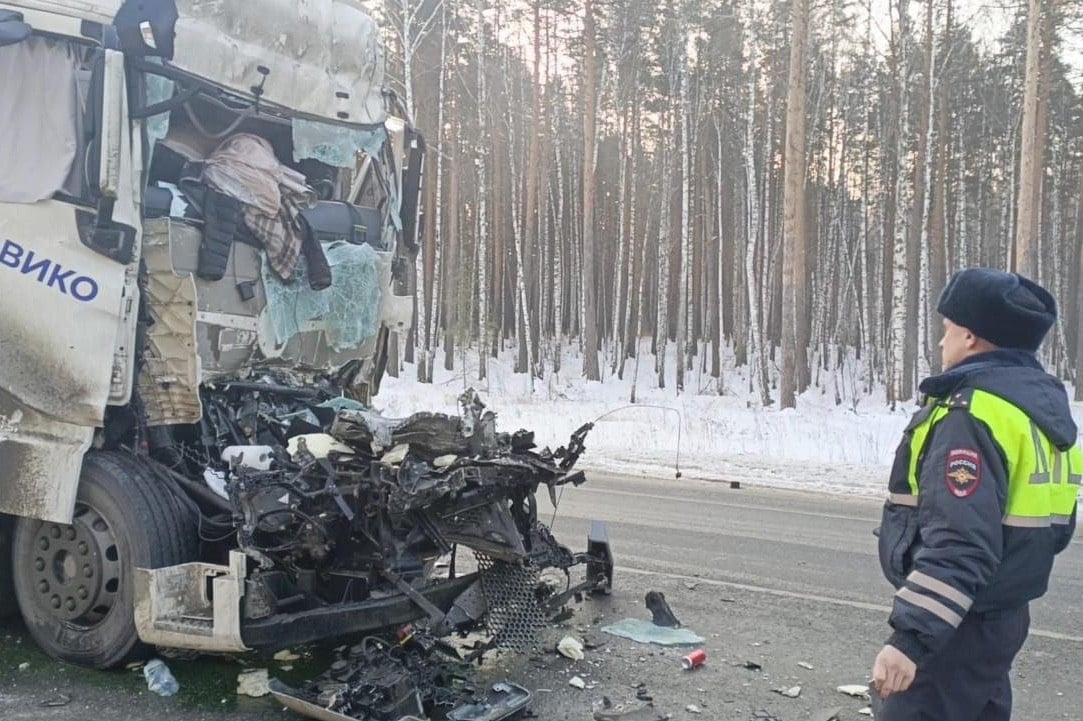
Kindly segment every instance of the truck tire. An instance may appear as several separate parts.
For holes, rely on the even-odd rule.
[[[198,546],[196,523],[174,496],[131,458],[119,452],[89,452],[84,459],[72,525],[62,525],[33,519],[17,518],[12,538],[13,575],[16,599],[29,632],[46,653],[67,663],[101,669],[115,666],[146,654],[147,650],[139,641],[134,621],[133,572],[135,568],[158,568],[196,560]]]
[[[0,513],[0,620],[16,615],[19,609],[15,600],[12,573],[11,534],[14,521],[13,517]]]

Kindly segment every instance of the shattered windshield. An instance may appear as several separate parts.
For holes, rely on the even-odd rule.
[[[348,169],[353,177],[347,199],[353,205],[365,208],[378,208],[386,219],[390,230],[401,231],[401,201],[396,180],[396,163],[387,129],[384,125],[361,128],[296,118],[291,121],[293,153],[294,162],[314,161],[336,168]]]
[[[372,157],[378,157],[387,141],[387,132],[383,126],[374,126],[370,128],[351,127],[301,119],[292,120],[293,152],[295,163],[308,159],[313,159],[335,167],[354,168],[359,153]]]

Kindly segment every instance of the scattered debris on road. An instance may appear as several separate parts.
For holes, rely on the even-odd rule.
[[[663,593],[656,591],[649,591],[645,597],[645,607],[652,612],[652,623],[659,626],[677,628],[681,628],[681,623],[676,617],[665,598]]]
[[[569,681],[569,685],[580,690],[586,689],[586,683],[581,677],[577,676],[573,676]]]
[[[638,701],[631,703],[614,705],[608,697],[604,697],[600,702],[595,702],[593,709],[593,721],[657,721],[661,718],[668,718],[664,715],[659,713],[650,702]]]
[[[706,664],[707,656],[705,649],[698,649],[683,657],[681,661],[682,667],[685,670],[694,670]]]
[[[869,687],[866,685],[850,684],[852,685],[844,685],[837,687],[837,692],[850,696],[867,700],[869,699]]]
[[[632,618],[627,618],[607,626],[601,628],[604,633],[632,640],[641,643],[668,646],[692,646],[701,644],[706,639],[686,628],[678,629],[655,625],[649,621]]]
[[[268,673],[267,669],[249,669],[239,674],[237,678],[237,694],[254,698],[259,698],[270,694]]]
[[[557,645],[557,651],[563,656],[572,660],[582,660],[585,658],[584,649],[584,644],[579,640],[571,636],[564,636]]]
[[[795,686],[791,687],[784,687],[772,689],[774,693],[776,693],[789,698],[797,698],[801,695],[802,687],[800,686]]]
[[[807,662],[802,661],[797,663],[798,666],[807,670],[814,670],[814,666],[811,664]]]
[[[148,662],[143,667],[142,672],[146,680],[148,689],[152,692],[161,696],[173,696],[181,689],[179,684],[163,660],[155,658]]]
[[[67,706],[72,700],[70,695],[63,693],[57,693],[41,703],[41,707],[60,707]]]
[[[449,712],[446,717],[448,721],[499,721],[515,715],[528,707],[533,696],[525,688],[508,682],[501,682],[493,685],[484,700],[458,707]]]
[[[328,671],[299,689],[294,689],[277,680],[270,680],[269,688],[274,697],[293,711],[320,719],[368,721],[398,721],[406,717],[428,718],[434,709],[440,709],[448,721],[496,721],[526,708],[533,696],[525,688],[505,680],[482,691],[474,681],[472,668],[461,660],[455,650],[430,634],[416,630],[400,642],[372,636],[355,645],[341,649]]]

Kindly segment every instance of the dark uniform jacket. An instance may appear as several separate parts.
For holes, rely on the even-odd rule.
[[[997,397],[1022,410],[1059,452],[1071,449],[1078,440],[1064,385],[1044,371],[1032,353],[1003,349],[971,357],[943,374],[926,379],[919,388],[928,400],[907,427],[891,472],[889,501],[885,505],[879,539],[880,561],[886,577],[897,590],[889,623],[895,630],[888,641],[919,665],[945,645],[965,615],[1019,607],[1045,594],[1054,556],[1066,547],[1075,529],[1074,499],[1071,514],[1041,527],[1011,527],[1006,519],[1010,476],[1016,448],[1002,446],[989,426],[969,411],[966,400],[979,390]],[[938,405],[939,415],[920,448],[912,448],[914,436]],[[911,453],[919,453],[916,468],[918,491],[915,499],[910,479]],[[1083,469],[1069,469],[1069,473],[1083,473]]]

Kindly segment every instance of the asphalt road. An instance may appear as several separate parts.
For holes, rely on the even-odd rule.
[[[838,694],[837,685],[866,683],[872,659],[889,632],[886,623],[891,590],[879,574],[873,530],[879,521],[879,500],[745,488],[736,490],[719,483],[592,476],[584,487],[564,491],[553,530],[574,549],[584,542],[591,518],[607,521],[618,567],[614,594],[584,602],[568,622],[545,640],[549,648],[565,633],[588,640],[587,658],[574,662],[550,652],[529,656],[503,655],[492,660],[484,673],[494,678],[506,676],[536,691],[534,711],[541,719],[590,719],[592,706],[608,696],[615,704],[633,699],[635,685],[644,682],[658,712],[677,719],[746,720],[762,708],[781,721],[823,718],[824,709],[839,709],[841,721],[862,720],[863,701]],[[0,627],[0,718],[16,721],[98,721],[107,709],[112,721],[143,719],[162,714],[180,721],[292,719],[269,700],[238,699],[232,694],[238,666],[230,661],[170,662],[183,686],[174,699],[160,699],[143,690],[141,678],[129,672],[102,674],[66,668],[39,655],[16,623]],[[1079,669],[1083,664],[1083,626],[1076,613],[1083,590],[1083,541],[1077,539],[1059,560],[1049,594],[1033,606],[1033,631],[1015,666],[1016,720],[1078,719]],[[682,650],[643,645],[604,634],[600,628],[622,617],[649,617],[642,600],[647,590],[661,590],[684,625],[704,637],[709,663],[695,673],[680,670]],[[72,701],[61,708],[41,705],[59,695]],[[773,690],[802,687],[798,698],[783,697]],[[567,684],[576,675],[588,686],[578,691]],[[763,668],[749,671],[748,661]],[[548,500],[539,504],[547,516]]]
[[[718,588],[742,588],[784,598],[802,598],[818,602],[838,613],[853,611],[887,612],[892,590],[880,574],[874,530],[879,524],[881,499],[745,488],[736,491],[721,483],[591,476],[589,483],[564,495],[554,529],[556,533],[584,534],[590,517],[608,522],[620,565],[633,573],[653,572],[678,577],[700,575]],[[1083,643],[1083,621],[1079,600],[1083,590],[1083,534],[1078,534],[1067,551],[1058,558],[1050,591],[1032,607],[1032,635]],[[1083,645],[1075,645],[1075,649],[1083,659]]]
[[[762,489],[734,489],[720,483],[592,476],[586,485],[564,495],[554,529],[561,538],[585,534],[590,517],[607,521],[619,567],[618,586],[649,584],[677,594],[676,611],[685,623],[706,635],[728,663],[761,660],[769,679],[739,679],[744,693],[736,693],[738,706],[769,707],[782,719],[814,717],[817,710],[842,705],[845,719],[853,706],[833,691],[841,684],[866,682],[871,661],[890,631],[886,623],[892,591],[880,572],[873,530],[878,526],[882,500]],[[1058,559],[1049,592],[1032,606],[1032,633],[1015,666],[1016,720],[1080,719],[1078,670],[1083,664],[1083,626],[1080,599],[1083,594],[1083,539],[1079,535]],[[805,683],[801,698],[793,700],[764,695],[756,680],[773,687]],[[724,707],[723,718],[750,718],[735,709],[732,714]],[[816,666],[814,672],[792,667],[801,662]]]

